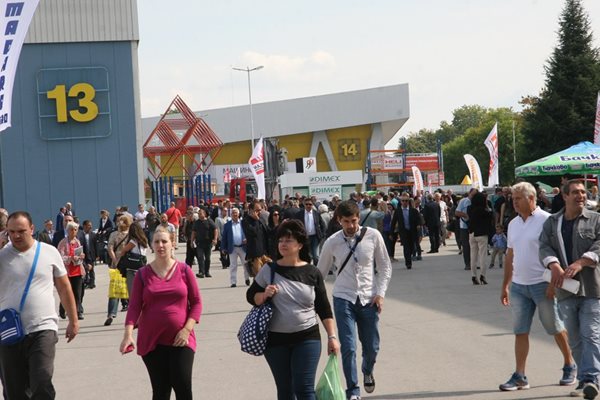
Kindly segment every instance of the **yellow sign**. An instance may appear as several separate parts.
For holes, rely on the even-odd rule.
[[[66,85],[57,85],[51,90],[47,92],[47,98],[56,100],[56,118],[58,123],[66,123],[69,115],[74,120],[78,122],[89,122],[95,119],[98,115],[98,105],[93,101],[95,97],[96,92],[93,86],[88,83],[77,83],[70,87],[67,94]],[[78,108],[67,111],[67,97],[78,99]],[[82,109],[86,110],[83,112],[79,111]]]

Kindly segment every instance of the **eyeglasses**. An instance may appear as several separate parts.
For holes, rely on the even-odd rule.
[[[400,201],[404,203],[405,202],[409,202],[409,200],[407,200],[404,199]]]
[[[273,216],[279,216],[279,213],[273,213]]]

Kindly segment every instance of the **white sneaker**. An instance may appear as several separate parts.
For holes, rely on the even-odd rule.
[[[358,395],[352,395],[350,399],[348,400],[361,400],[361,397]]]

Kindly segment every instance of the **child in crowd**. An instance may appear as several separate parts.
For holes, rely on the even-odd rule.
[[[493,250],[491,256],[491,261],[489,269],[494,267],[496,255],[498,255],[499,261],[499,267],[502,268],[503,266],[503,259],[506,252],[507,246],[507,238],[503,230],[502,225],[496,225],[496,234],[492,238],[492,242]]]

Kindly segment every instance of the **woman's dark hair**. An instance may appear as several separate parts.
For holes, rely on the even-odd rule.
[[[486,198],[485,194],[481,192],[477,192],[472,198],[471,201],[471,205],[474,207],[480,207],[485,208],[486,206]]]
[[[148,242],[146,237],[142,229],[139,224],[135,223],[134,223],[130,225],[128,232],[128,236],[129,240],[135,240],[138,244],[140,246],[146,248],[148,248]]]
[[[303,261],[309,263],[311,262],[310,253],[309,255],[308,237],[303,223],[298,220],[292,219],[281,223],[276,231],[275,240],[279,241],[280,238],[294,238],[298,243],[302,245],[299,254],[299,258]]]

